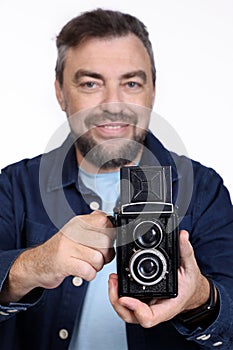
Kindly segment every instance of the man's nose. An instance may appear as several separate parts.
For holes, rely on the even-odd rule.
[[[123,100],[121,91],[119,86],[108,86],[105,91],[103,100],[102,101],[102,109],[111,113],[114,114],[121,112],[123,108]]]
[[[122,102],[122,93],[120,84],[114,81],[110,81],[106,83],[105,87],[104,94],[103,98],[105,103],[120,102]]]

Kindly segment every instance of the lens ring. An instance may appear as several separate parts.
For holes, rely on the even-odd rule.
[[[140,222],[135,226],[133,233],[134,240],[137,245],[141,248],[150,248],[155,247],[159,245],[163,237],[163,231],[161,227],[156,221],[149,220],[145,220]]]
[[[164,278],[166,274],[168,269],[167,262],[165,255],[163,253],[156,249],[147,249],[143,250],[139,250],[131,257],[129,265],[130,274],[135,281],[142,285],[149,286],[154,285],[158,283]],[[143,261],[147,261],[145,260],[155,263],[156,267],[157,267],[156,271],[149,276],[143,275],[142,271],[140,269],[140,265]]]

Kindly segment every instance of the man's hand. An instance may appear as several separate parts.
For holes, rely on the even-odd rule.
[[[192,247],[188,239],[188,232],[183,230],[180,233],[180,258],[181,256],[180,267],[178,273],[178,295],[176,298],[166,299],[155,299],[148,305],[137,299],[126,297],[118,298],[118,280],[116,274],[111,274],[109,278],[109,297],[112,305],[120,317],[127,323],[137,323],[146,328],[152,327],[160,323],[171,319],[180,313],[197,307],[203,304],[208,300],[209,294],[209,285],[208,281],[201,273],[197,264]]]
[[[109,263],[113,259],[115,254],[113,244],[115,231],[107,215],[97,210],[91,214],[73,217],[60,231],[47,241],[39,246],[24,251],[15,261],[10,270],[7,281],[0,296],[1,302],[5,303],[17,301],[33,289],[37,287],[50,288],[54,288],[60,285],[66,276],[79,276],[88,281],[94,280],[97,272],[101,270],[105,264]]]

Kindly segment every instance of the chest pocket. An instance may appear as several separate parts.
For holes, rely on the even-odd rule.
[[[24,225],[22,232],[22,246],[25,247],[30,247],[35,246],[41,244],[46,241],[50,238],[58,231],[56,228],[39,223],[25,218]]]

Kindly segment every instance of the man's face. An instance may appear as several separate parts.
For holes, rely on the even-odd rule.
[[[68,49],[63,74],[63,87],[56,81],[56,92],[59,103],[68,116],[71,129],[77,138],[78,156],[85,157],[90,150],[97,146],[95,154],[89,161],[94,162],[98,153],[100,159],[96,162],[97,166],[111,158],[122,158],[127,156],[123,149],[135,149],[130,158],[134,157],[140,151],[131,140],[139,144],[143,142],[149,122],[149,112],[153,105],[155,92],[153,87],[150,58],[145,48],[139,39],[134,34],[123,37],[102,39],[96,38],[90,39],[84,42],[77,47]],[[111,163],[114,168],[118,166]]]

